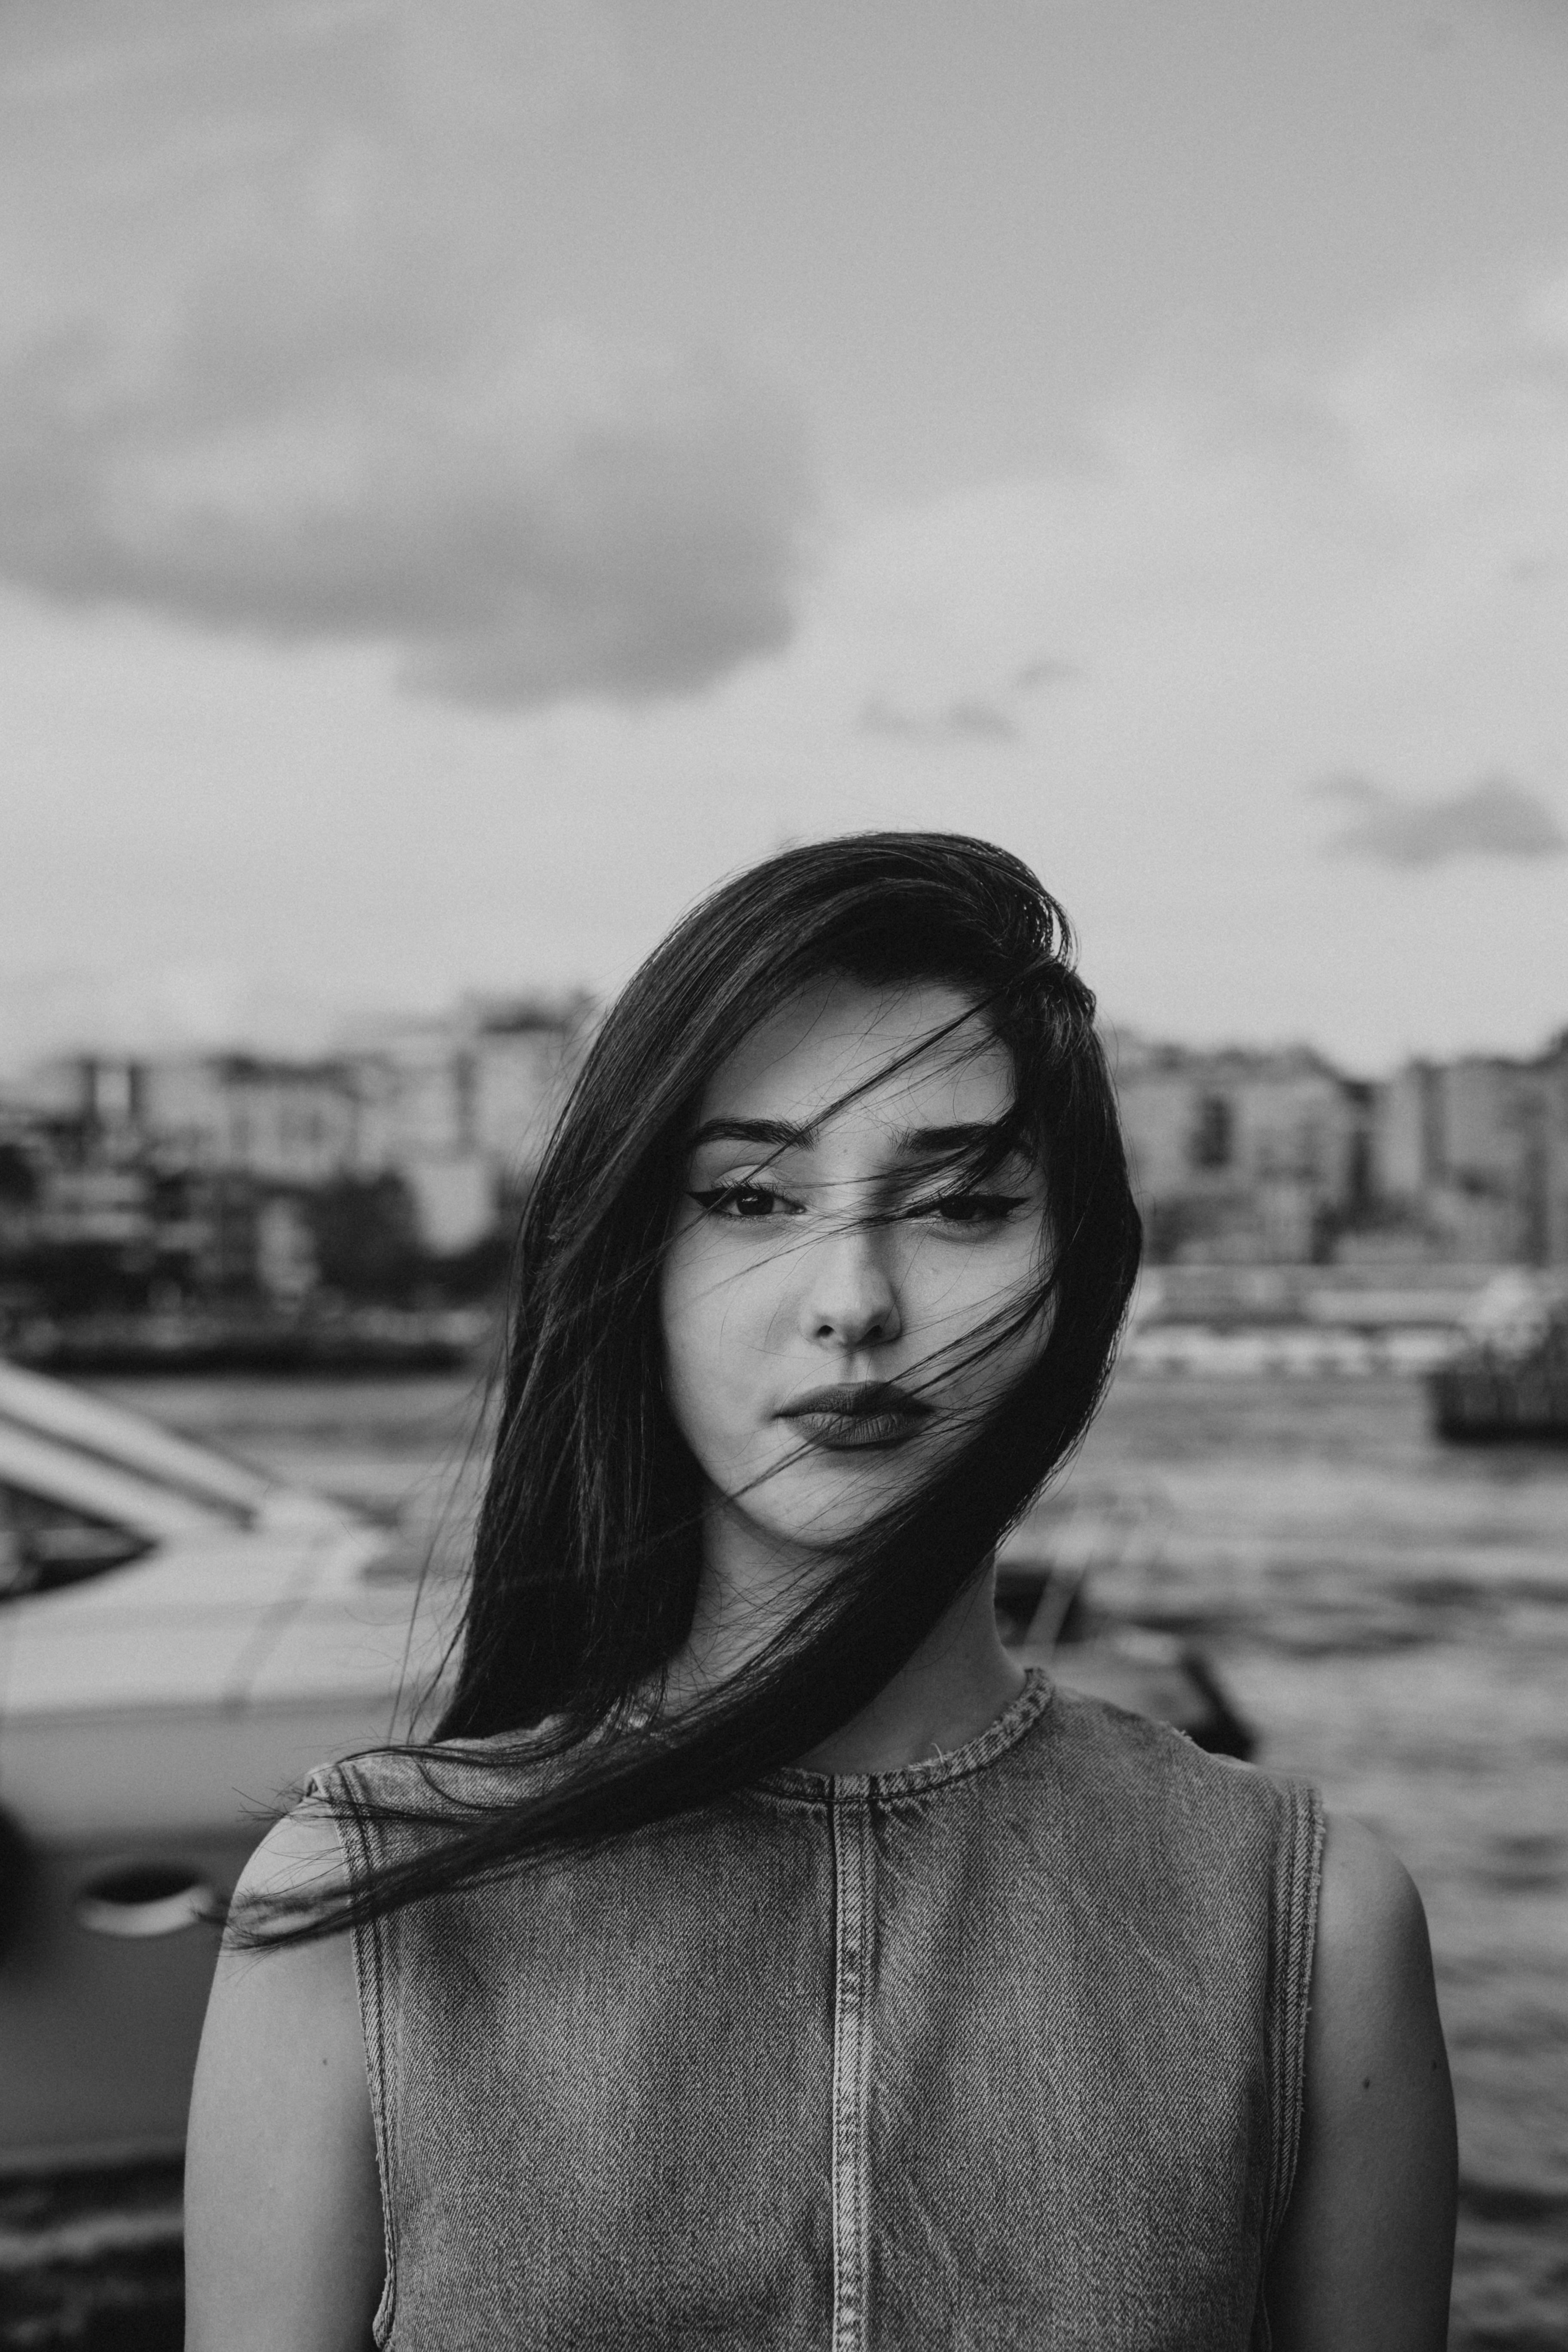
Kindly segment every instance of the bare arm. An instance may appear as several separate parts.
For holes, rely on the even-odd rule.
[[[381,2203],[351,1944],[340,1937],[270,1953],[224,1952],[216,1972],[199,2056],[191,2114],[186,2189],[187,2352],[368,2352],[384,2271]],[[251,1861],[236,1895],[277,1890],[340,1867],[337,1835],[326,1818],[295,1815],[275,1827]]]
[[[1298,2177],[1269,2273],[1267,2297],[1276,2352],[1442,2352],[1446,2344],[1457,2191],[1457,2155],[1453,2100],[1436,2003],[1425,1916],[1417,1892],[1402,1865],[1360,1824],[1342,1818],[1328,1824],[1307,2045],[1306,2102]]]

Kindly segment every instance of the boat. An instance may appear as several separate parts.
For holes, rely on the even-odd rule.
[[[1515,1441],[1568,1444],[1568,1298],[1547,1290],[1539,1280],[1516,1270],[1500,1278],[1482,1295],[1463,1347],[1428,1377],[1433,1423],[1437,1436],[1455,1444]]]

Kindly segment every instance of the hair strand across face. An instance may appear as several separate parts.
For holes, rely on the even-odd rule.
[[[400,1859],[335,1895],[275,1905],[237,1931],[260,1942],[319,1934],[574,1853],[710,1802],[819,1745],[868,1704],[912,1654],[1084,1435],[1102,1394],[1137,1268],[1141,1238],[1108,1070],[1065,915],[1022,863],[994,845],[956,835],[882,832],[792,848],[722,885],[690,912],[642,966],[605,1020],[552,1138],[521,1224],[495,1448],[475,1539],[454,1675],[430,1744],[405,1750],[407,1798],[384,1809],[403,1833]],[[691,1625],[701,1567],[702,1485],[663,1397],[659,1267],[699,1105],[712,1076],[756,1025],[812,983],[837,973],[878,988],[947,982],[1011,1057],[1015,1094],[1007,1123],[989,1137],[951,1138],[931,1151],[931,1177],[977,1184],[1022,1146],[1044,1171],[1050,1249],[1037,1290],[972,1342],[992,1346],[1007,1321],[1050,1307],[1049,1334],[1037,1360],[928,1482],[847,1548],[837,1571],[739,1674],[676,1714],[648,1705]],[[463,1759],[473,1741],[486,1741],[482,1774]]]

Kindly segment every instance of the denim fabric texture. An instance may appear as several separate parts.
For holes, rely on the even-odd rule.
[[[375,2339],[394,2352],[646,2352],[707,2344],[742,2352],[1256,2352],[1268,2344],[1259,2287],[1295,2167],[1322,1824],[1316,1795],[1204,1754],[1169,1728],[1057,1690],[1040,1675],[973,1743],[900,1771],[860,1777],[782,1769],[723,1803],[536,1875],[416,1906],[354,1938],[385,2218],[387,2274]],[[405,1760],[368,1758],[327,1769],[310,1786],[336,1812],[351,1871],[362,1871],[401,1833],[376,1826],[362,1801],[417,1790]],[[480,1742],[458,1772],[490,1777]]]

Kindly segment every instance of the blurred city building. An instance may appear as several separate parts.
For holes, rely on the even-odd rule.
[[[1438,1252],[1479,1263],[1568,1264],[1568,1034],[1565,1030],[1541,1056],[1527,1060],[1470,1055],[1447,1063],[1411,1062],[1379,1090],[1375,1150],[1379,1191],[1391,1210],[1399,1210]]]
[[[514,1221],[595,1025],[595,1005],[581,993],[565,998],[467,996],[447,1013],[375,1023],[313,1061],[237,1053],[60,1057],[0,1094],[0,1323],[241,1306],[283,1318],[374,1301],[414,1307],[487,1298],[499,1287]],[[1568,1030],[1534,1058],[1476,1055],[1412,1063],[1379,1081],[1349,1076],[1310,1047],[1196,1049],[1122,1034],[1110,1043],[1151,1264],[1178,1269],[1339,1265],[1375,1280],[1377,1267],[1568,1266]]]
[[[1158,1263],[1434,1263],[1543,1265],[1568,1265],[1568,1031],[1533,1059],[1471,1055],[1445,1063],[1413,1061],[1383,1081],[1349,1076],[1310,1048],[1198,1050],[1121,1035],[1113,1054],[1117,1087],[1152,1259]]]
[[[1344,1076],[1310,1048],[1201,1051],[1123,1036],[1115,1056],[1115,1077],[1133,1174],[1152,1259],[1299,1263],[1332,1255],[1336,1238],[1367,1213],[1372,1198],[1372,1087]]]
[[[53,1060],[0,1096],[0,1310],[69,1315],[93,1309],[168,1308],[191,1300],[258,1299],[289,1310],[326,1292],[351,1298],[468,1294],[494,1286],[504,1255],[504,1237],[536,1170],[564,1092],[592,1032],[593,1002],[580,993],[566,998],[466,999],[448,1014],[381,1024],[329,1058],[304,1061],[230,1052],[133,1058],[83,1055]]]

